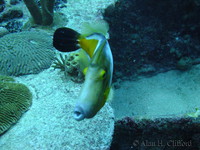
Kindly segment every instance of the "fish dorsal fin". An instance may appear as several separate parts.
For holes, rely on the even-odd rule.
[[[83,23],[82,32],[81,30],[82,35],[86,36],[90,35],[94,33],[99,33],[104,35],[105,37],[109,29],[109,27],[108,23],[104,20],[98,20],[98,21],[87,23]]]
[[[92,57],[98,43],[98,40],[93,39],[89,39],[81,38],[83,39],[79,39],[79,43],[81,48],[87,52],[87,53],[90,57],[91,58]]]

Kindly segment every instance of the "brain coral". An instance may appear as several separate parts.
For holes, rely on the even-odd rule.
[[[11,78],[9,79],[8,77],[0,76],[1,79],[0,84],[0,134],[4,133],[4,132],[10,128],[12,124],[16,123],[24,112],[28,109],[32,102],[32,95],[29,90],[25,85],[19,83],[9,82],[10,80],[11,82]],[[5,78],[5,80],[1,80],[4,78]]]
[[[47,33],[35,31],[24,31],[24,32],[8,34],[1,38],[0,39],[0,74],[5,75],[12,75],[16,76],[25,74],[38,73],[44,69],[48,68],[51,64],[53,59],[54,59],[54,53],[52,44],[52,40],[50,36]]]
[[[0,74],[0,82],[14,82],[15,81],[12,77],[6,76],[1,76]]]

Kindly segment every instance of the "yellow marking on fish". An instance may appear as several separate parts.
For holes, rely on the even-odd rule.
[[[86,75],[88,68],[87,66],[83,71],[83,74]]]
[[[82,49],[80,49],[78,53],[79,57],[78,58],[78,62],[80,66],[81,71],[83,72],[85,68],[87,68],[88,67],[90,62],[90,58],[88,54]]]
[[[100,105],[99,104],[99,109],[101,109],[105,104],[108,99],[108,98],[110,91],[111,88],[109,86],[105,91],[103,97],[103,99]]]
[[[100,72],[100,79],[104,79],[105,77],[106,71],[102,69]]]
[[[106,101],[110,92],[111,87],[110,89],[110,87],[106,89],[104,93],[104,100]]]
[[[98,43],[98,40],[93,39],[89,39],[81,38],[83,39],[79,39],[79,43],[82,49],[83,49],[87,52],[90,57],[91,58]]]

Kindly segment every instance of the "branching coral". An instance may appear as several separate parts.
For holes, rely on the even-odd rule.
[[[56,57],[54,62],[53,63],[52,67],[55,69],[60,69],[61,71],[65,71],[65,66],[67,59],[67,55],[64,55],[64,56],[61,54],[59,54],[59,58],[57,57]]]

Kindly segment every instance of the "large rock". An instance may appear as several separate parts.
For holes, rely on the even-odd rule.
[[[5,6],[4,7],[5,3],[4,0],[0,0],[0,12],[2,12],[4,10]]]
[[[192,66],[192,69],[186,72],[176,71],[170,71],[165,73],[161,73],[155,76],[148,78],[142,78],[137,81],[122,81],[119,88],[115,90],[115,97],[111,105],[115,111],[115,116],[116,120],[115,125],[115,132],[112,147],[113,150],[118,150],[117,147],[121,150],[128,150],[131,146],[133,150],[137,149],[152,150],[158,149],[156,150],[177,150],[180,148],[189,150],[200,149],[199,141],[200,129],[200,94],[199,96],[200,88],[200,81],[199,77],[200,71],[200,65]],[[182,146],[179,144],[189,144]],[[159,145],[160,142],[164,145]]]
[[[17,9],[9,9],[8,11],[1,14],[0,17],[0,23],[5,21],[5,22],[10,20],[18,18],[22,18],[23,16],[23,12],[21,10]]]
[[[197,118],[177,118],[153,119],[155,120],[147,119],[140,119],[138,120],[131,117],[128,117],[123,119],[116,122],[115,125],[115,132],[112,145],[110,150],[164,150],[162,149],[169,150],[196,150],[200,149],[200,117],[196,119]]]
[[[118,0],[115,5],[112,5],[105,10],[104,19],[107,20],[110,26],[110,43],[115,62],[115,67],[116,69],[114,78],[128,78],[133,75],[137,76],[142,74],[143,75],[155,74],[161,72],[175,69],[180,59],[187,57],[194,59],[198,58],[200,54],[200,41],[199,37],[200,33],[200,20],[198,19],[200,11],[199,1],[193,0],[184,1],[180,0],[169,0],[165,1],[161,0],[156,1],[152,0]]]

